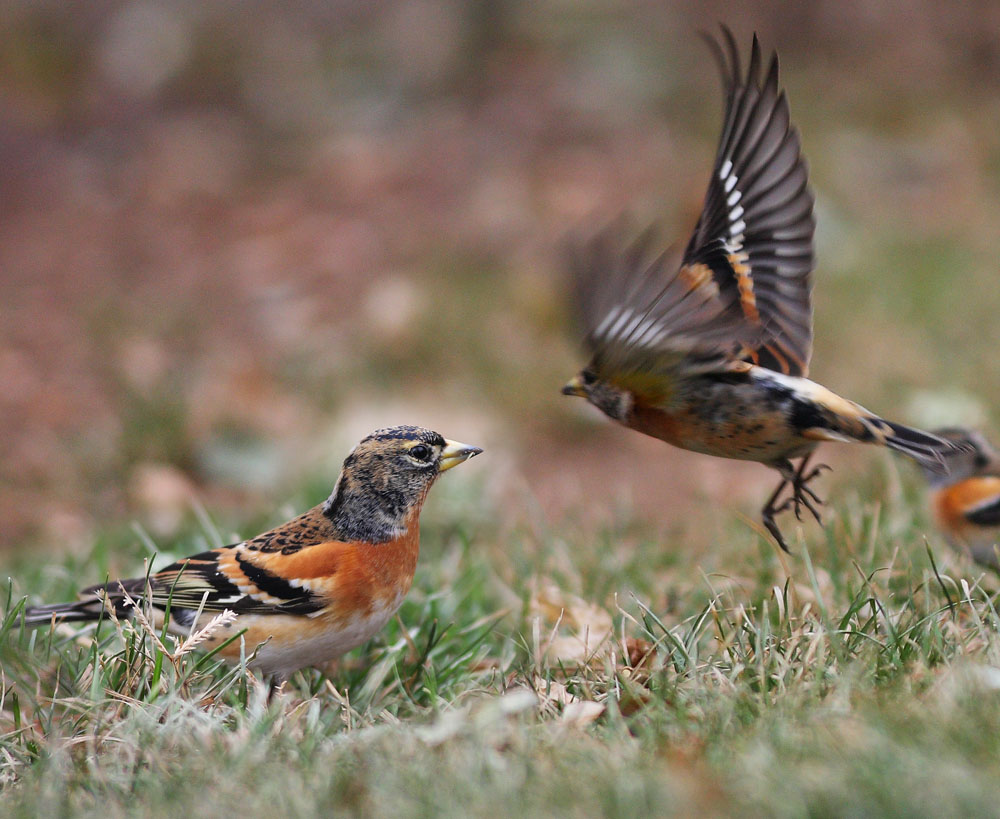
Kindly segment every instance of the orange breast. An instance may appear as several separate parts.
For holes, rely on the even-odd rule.
[[[257,664],[266,673],[286,674],[305,665],[321,663],[339,655],[368,639],[381,628],[398,608],[411,586],[419,553],[419,531],[414,514],[404,534],[393,541],[381,544],[330,542],[315,544],[293,554],[248,552],[244,556],[262,568],[311,591],[325,599],[326,609],[309,615],[273,614],[244,614],[208,641],[205,646],[217,644],[240,629],[246,629],[244,641],[248,651],[260,645]],[[239,658],[240,646],[236,642],[221,653],[230,659]],[[211,617],[207,612],[198,623],[201,628]]]
[[[393,542],[375,545],[367,544],[356,546],[343,560],[337,573],[332,578],[332,588],[329,593],[333,612],[337,615],[349,618],[360,614],[367,617],[376,609],[383,607],[393,600],[401,600],[409,590],[414,576],[419,550],[418,528],[414,525],[407,534]]]
[[[684,419],[677,413],[666,412],[662,410],[637,403],[633,410],[629,425],[633,429],[664,441],[672,445],[684,448],[683,437],[690,425],[684,423]]]
[[[1000,477],[979,477],[965,480],[940,490],[934,500],[934,512],[939,525],[947,532],[966,541],[987,539],[992,541],[998,532],[997,528],[979,526],[968,521],[966,515],[978,505],[1000,496]]]

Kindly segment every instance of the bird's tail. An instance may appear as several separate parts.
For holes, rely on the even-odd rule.
[[[39,626],[48,624],[52,622],[61,623],[86,622],[98,620],[103,610],[102,602],[96,600],[69,602],[30,607],[25,608],[24,621],[26,626]]]
[[[105,594],[117,617],[121,619],[132,617],[132,605],[125,599],[121,585],[115,583],[105,586],[101,585],[88,588],[81,592],[81,599],[77,601],[27,607],[24,612],[24,624],[30,627],[46,625],[54,622],[59,623],[90,622],[99,620],[103,616],[107,616],[104,600]],[[125,590],[134,595],[141,593],[141,585],[137,586],[135,581],[125,581]]]
[[[866,425],[871,431],[875,440],[894,450],[914,458],[928,475],[942,477],[950,472],[948,458],[967,450],[969,446],[959,441],[949,440],[934,434],[882,419],[876,418]]]

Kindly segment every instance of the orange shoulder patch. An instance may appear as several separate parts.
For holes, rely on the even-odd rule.
[[[968,479],[943,489],[936,495],[935,510],[942,520],[953,527],[958,527],[966,523],[966,515],[978,506],[1000,497],[1000,477],[987,476]]]
[[[680,269],[678,275],[690,291],[694,291],[710,285],[716,294],[719,290],[715,283],[712,271],[708,266],[702,263],[695,263],[688,265],[683,265]]]
[[[760,317],[756,302],[750,265],[746,264],[748,257],[742,253],[731,253],[726,256],[735,274],[740,295],[740,302],[745,318],[754,324],[760,324]]]

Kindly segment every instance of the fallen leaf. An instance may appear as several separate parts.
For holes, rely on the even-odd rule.
[[[606,710],[606,706],[598,702],[587,700],[580,700],[566,705],[561,718],[561,723],[581,728],[593,722]]]

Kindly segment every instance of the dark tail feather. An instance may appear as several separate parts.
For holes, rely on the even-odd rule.
[[[30,607],[25,608],[24,621],[28,627],[46,625],[52,622],[61,623],[86,622],[98,621],[102,615],[106,616],[103,598],[105,591],[114,608],[116,616],[123,619],[132,616],[132,606],[124,600],[121,585],[135,598],[141,591],[145,580],[127,580],[119,583],[89,587],[81,592],[83,600]]]
[[[930,476],[945,476],[950,472],[946,457],[968,450],[968,445],[940,437],[936,435],[899,424],[883,420],[880,422],[891,431],[884,438],[885,446],[914,458]]]
[[[37,626],[46,625],[52,622],[61,623],[84,622],[96,621],[101,615],[103,608],[101,601],[95,600],[52,604],[25,608],[24,621],[27,626]]]

